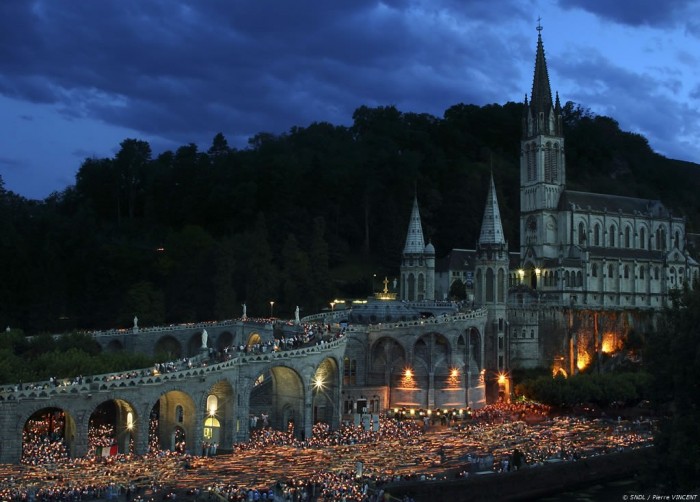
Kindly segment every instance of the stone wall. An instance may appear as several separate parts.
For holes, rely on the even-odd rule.
[[[472,475],[466,478],[441,481],[411,481],[392,483],[384,486],[385,492],[400,499],[405,495],[411,496],[416,502],[440,500],[455,502],[522,500],[533,500],[570,490],[580,489],[595,484],[633,477],[643,471],[653,462],[654,447],[645,448],[587,458],[577,461],[560,462],[537,467],[530,467],[506,473],[497,473],[485,475]]]

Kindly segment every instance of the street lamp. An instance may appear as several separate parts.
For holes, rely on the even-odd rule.
[[[270,318],[273,318],[273,313],[274,301],[270,301]]]
[[[330,305],[331,307],[333,313],[334,311],[335,302],[333,301],[331,303],[330,301]]]

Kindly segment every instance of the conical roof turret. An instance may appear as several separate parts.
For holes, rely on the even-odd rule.
[[[406,240],[405,246],[403,250],[404,254],[422,254],[425,249],[425,245],[417,199],[417,195],[415,195]]]
[[[503,230],[498,202],[494,183],[493,174],[491,174],[490,181],[490,185],[483,217],[479,242],[480,245],[491,245],[495,244],[502,245],[506,244]]]

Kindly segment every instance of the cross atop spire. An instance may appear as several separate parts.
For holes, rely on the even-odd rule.
[[[538,20],[537,31],[541,33],[541,32],[543,28],[541,25],[541,17],[538,17],[537,22]]]

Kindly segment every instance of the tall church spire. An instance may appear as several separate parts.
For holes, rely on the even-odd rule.
[[[490,187],[484,212],[479,240],[479,245],[492,244],[505,244],[505,239],[502,225],[493,176],[491,172],[490,183]]]
[[[405,246],[403,250],[404,254],[416,253],[420,254],[424,252],[425,247],[425,243],[422,228],[420,215],[418,206],[417,195],[415,195],[407,235]]]
[[[531,105],[535,113],[543,112],[546,114],[552,109],[552,96],[547,67],[541,34],[542,27],[538,24],[538,38],[533,82],[531,98]]]
[[[560,107],[557,95],[557,106],[555,111],[547,66],[541,33],[543,28],[538,21],[538,37],[533,81],[531,98],[528,106],[526,97],[525,105],[530,121],[530,127],[526,136],[534,136],[542,134],[547,135],[561,135],[561,125],[556,112],[560,111]]]

